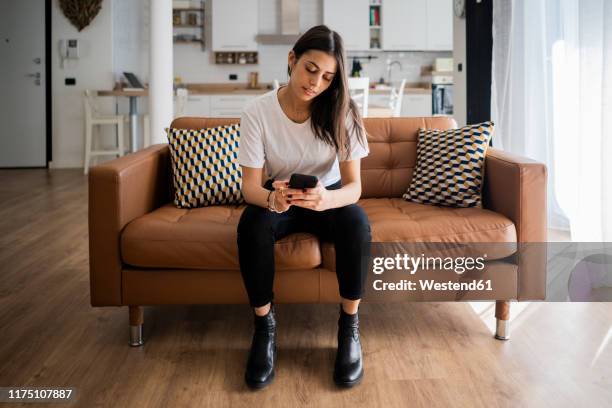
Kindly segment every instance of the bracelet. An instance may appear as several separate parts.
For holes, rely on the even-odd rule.
[[[270,193],[275,193],[268,195],[272,197],[272,200],[268,202],[268,209],[276,213],[282,213],[285,211],[280,211],[276,209],[275,200],[276,194],[276,190],[275,190]]]
[[[276,212],[274,203],[275,197],[274,190],[272,190],[269,195],[268,200],[268,209],[273,212]]]

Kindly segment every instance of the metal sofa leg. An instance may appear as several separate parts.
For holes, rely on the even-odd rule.
[[[496,331],[495,338],[499,340],[508,340],[510,332],[509,322],[510,310],[510,301],[496,301],[495,315],[496,319]]]
[[[141,346],[144,344],[142,335],[143,317],[143,310],[144,310],[142,306],[129,306],[129,316],[130,334],[130,338],[129,345],[133,347]]]

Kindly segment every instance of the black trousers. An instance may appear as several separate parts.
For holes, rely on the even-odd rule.
[[[240,269],[251,307],[261,307],[274,299],[273,284],[275,271],[274,258],[274,242],[294,232],[307,232],[316,235],[320,240],[334,242],[336,255],[336,271],[340,294],[344,298],[354,300],[361,299],[367,273],[367,259],[370,253],[371,230],[368,218],[362,208],[355,204],[323,211],[318,211],[292,206],[285,213],[274,213],[263,207],[249,204],[241,215],[238,227],[238,248]],[[341,188],[341,181],[325,188],[329,190]],[[264,187],[272,191],[272,180],[268,180]]]

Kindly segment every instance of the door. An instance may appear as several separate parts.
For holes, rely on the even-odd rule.
[[[45,2],[38,0],[0,0],[0,154],[0,167],[46,167],[46,150],[45,45]]]

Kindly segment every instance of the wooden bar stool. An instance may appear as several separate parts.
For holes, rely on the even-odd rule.
[[[119,157],[124,155],[124,140],[123,131],[125,115],[120,115],[100,114],[96,98],[96,93],[90,90],[84,90],[85,128],[85,146],[84,169],[84,174],[88,174],[91,158],[92,156],[113,155]],[[117,126],[117,142],[116,149],[106,150],[92,150],[92,142],[94,126],[103,126],[106,125]]]

